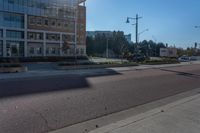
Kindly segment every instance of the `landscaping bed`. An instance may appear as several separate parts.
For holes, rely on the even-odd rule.
[[[70,62],[75,62],[77,60],[89,60],[87,56],[80,56],[74,57],[75,56],[63,57],[57,56],[59,57],[54,56],[56,57],[24,57],[12,58],[14,57],[10,58],[0,58],[0,63],[20,63],[18,62],[22,63],[35,62],[59,62],[63,61]]]
[[[169,64],[179,64],[180,62],[176,59],[172,59],[168,58],[170,59],[166,58],[168,59],[154,60],[147,60],[141,63],[141,64],[150,65],[156,65]]]
[[[25,72],[29,69],[28,68],[21,65],[21,64],[7,63],[2,63],[4,64],[0,64],[0,73],[12,73]]]
[[[61,70],[66,70],[81,69],[94,69],[103,68],[118,67],[136,66],[138,66],[138,64],[134,63],[133,63],[129,62],[131,63],[126,62],[122,63],[116,62],[103,62],[99,63],[87,62],[81,62],[83,63],[79,62],[78,63],[70,62],[72,63],[68,62],[64,62],[66,63],[59,63],[58,65],[58,69]]]

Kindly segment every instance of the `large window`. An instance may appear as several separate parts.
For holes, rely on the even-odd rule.
[[[31,15],[40,16],[44,16],[62,18],[70,18],[74,17],[75,13],[73,12],[75,12],[72,6],[70,5],[73,3],[69,3],[72,1],[66,0],[0,0],[0,9],[4,10],[8,10],[14,12],[23,13],[27,13]]]
[[[10,57],[23,57],[24,55],[24,42],[16,41],[7,41],[6,44],[7,52],[7,56]]]
[[[5,27],[20,28],[24,28],[24,16],[20,14],[11,13],[5,12],[0,12],[0,25]]]
[[[24,37],[24,32],[20,31],[7,30],[6,33],[6,37],[9,38],[23,39]]]

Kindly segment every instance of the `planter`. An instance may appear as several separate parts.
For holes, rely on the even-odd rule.
[[[70,66],[58,66],[58,68],[56,69],[61,70],[70,70],[85,69],[96,69],[105,68],[118,67],[122,67],[135,66],[139,66],[136,64],[106,64],[102,65],[84,65]]]
[[[27,72],[28,70],[28,68],[26,67],[0,67],[0,73],[14,73],[23,72]]]

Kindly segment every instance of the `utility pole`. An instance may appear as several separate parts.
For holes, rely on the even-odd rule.
[[[135,34],[136,40],[136,47],[139,43],[138,39],[139,41],[138,35],[139,37],[138,29],[139,25],[138,22],[139,24],[139,19],[143,18],[138,16],[140,15],[136,14],[136,18],[127,17],[127,22],[125,23],[130,23],[130,19],[135,20],[136,20],[136,23],[132,25],[135,25],[136,27],[136,31],[135,29],[136,32],[136,36]],[[138,53],[138,49],[137,47],[137,51]]]
[[[139,17],[137,13],[136,15],[136,19],[135,17],[136,21],[136,44],[140,43],[138,41],[138,20],[142,18],[143,17]]]

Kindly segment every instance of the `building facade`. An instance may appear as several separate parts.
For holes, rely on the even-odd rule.
[[[132,35],[130,34],[126,35],[125,36],[126,39],[131,45],[132,41]]]
[[[62,56],[85,55],[86,53],[86,8],[84,4],[85,0],[0,0],[0,57],[18,57],[51,56]]]
[[[160,48],[160,57],[178,57],[177,50],[176,48]]]

